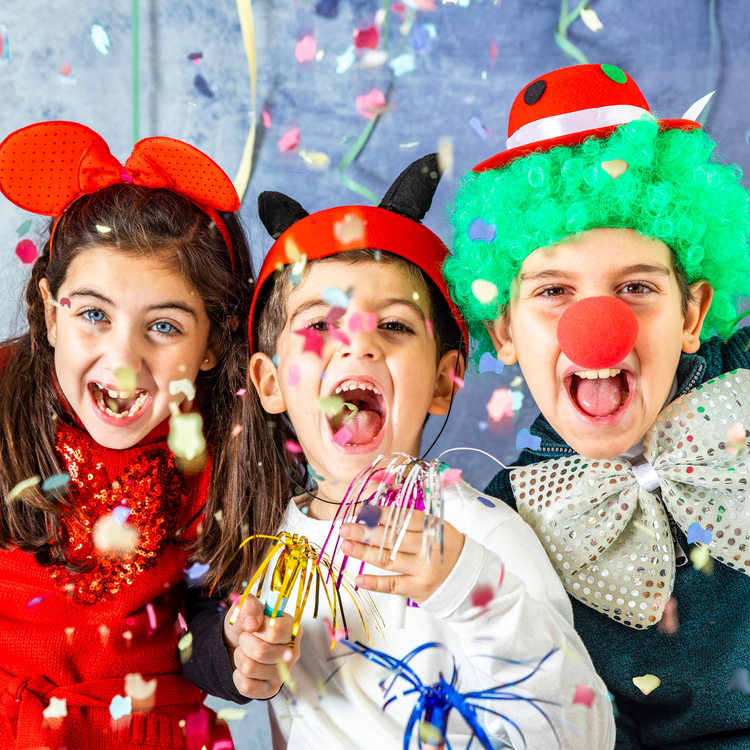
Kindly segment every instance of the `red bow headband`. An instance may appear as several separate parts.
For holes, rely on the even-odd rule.
[[[197,206],[213,220],[225,240],[234,271],[232,244],[224,222],[216,211],[236,211],[241,204],[231,180],[214,161],[197,149],[181,141],[164,137],[147,138],[138,142],[123,167],[111,154],[105,141],[91,129],[78,123],[62,121],[35,123],[12,133],[0,144],[0,191],[13,203],[23,209],[37,214],[57,217],[50,238],[50,253],[55,230],[62,215],[78,198],[120,183],[131,183],[152,189],[163,188],[179,194]]]

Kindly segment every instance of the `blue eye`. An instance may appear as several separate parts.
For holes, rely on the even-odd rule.
[[[105,318],[104,314],[101,310],[93,309],[92,310],[88,310],[83,313],[91,322],[95,323],[102,322]]]
[[[157,332],[164,335],[169,335],[178,331],[171,323],[165,321],[161,321],[156,323],[151,327]]]

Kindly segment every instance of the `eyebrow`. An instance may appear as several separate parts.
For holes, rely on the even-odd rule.
[[[184,312],[197,321],[197,314],[195,310],[187,304],[183,302],[174,300],[176,301],[168,301],[158,304],[149,306],[145,311],[150,312],[160,310],[167,310],[172,309]],[[76,290],[69,294],[69,298],[88,297],[92,297],[110,305],[115,306],[114,302],[105,296],[95,290],[85,289]]]
[[[425,315],[423,311],[415,301],[400,297],[398,298],[392,298],[384,300],[380,307],[385,308],[397,305],[401,305],[409,308],[419,316],[420,320],[425,321]],[[329,303],[320,298],[315,298],[302,303],[293,313],[290,320],[291,325],[297,318],[310,309],[320,306],[331,307]]]
[[[520,277],[520,282],[531,281],[536,281],[550,278],[568,280],[573,280],[578,277],[578,274],[555,269],[545,269],[538,272],[529,274],[522,273]],[[670,269],[665,266],[648,264],[635,264],[618,270],[618,274],[622,276],[645,273],[663,275],[668,277],[671,273]]]

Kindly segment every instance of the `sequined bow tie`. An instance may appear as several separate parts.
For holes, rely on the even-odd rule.
[[[737,451],[728,444],[727,431],[734,425],[750,426],[750,370],[734,370],[708,382],[670,403],[659,415],[644,439],[645,464],[634,466],[624,459],[591,460],[578,456],[549,460],[509,472],[519,514],[534,529],[569,594],[618,622],[638,630],[650,627],[659,621],[672,591],[675,572],[675,550],[669,517],[686,533],[694,522],[712,534],[707,551],[716,561],[750,574],[750,504],[747,494],[749,461],[746,438]]]

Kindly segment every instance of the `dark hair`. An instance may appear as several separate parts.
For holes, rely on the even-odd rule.
[[[305,456],[289,452],[287,442],[298,440],[287,413],[271,415],[265,412],[248,374],[243,418],[245,459],[248,473],[245,485],[249,490],[241,498],[239,507],[230,509],[228,504],[225,516],[225,537],[221,547],[210,561],[211,569],[208,576],[213,583],[221,572],[220,582],[222,591],[236,591],[262,560],[269,546],[268,539],[255,539],[243,546],[241,552],[231,559],[247,536],[248,522],[253,534],[276,535],[282,524],[288,499],[305,491],[312,485]],[[435,284],[414,264],[392,253],[367,249],[343,251],[328,258],[307,261],[304,271],[306,275],[312,265],[335,261],[352,263],[369,261],[400,265],[420,294],[427,293],[430,301],[430,314],[437,351],[437,362],[451,349],[463,350],[462,332],[452,315],[448,302]],[[254,338],[258,343],[257,350],[272,358],[286,321],[288,300],[293,284],[290,278],[292,267],[288,265],[269,278],[259,296],[260,309]]]
[[[245,321],[248,315],[252,269],[248,246],[236,215],[223,215],[233,245],[234,273],[226,243],[214,222],[194,204],[169,190],[145,188],[121,183],[78,199],[66,212],[57,227],[51,256],[47,237],[43,252],[35,263],[25,292],[29,331],[4,343],[5,368],[0,389],[0,492],[4,498],[16,484],[37,474],[44,478],[62,471],[55,447],[55,421],[71,419],[54,383],[54,350],[48,342],[43,300],[38,284],[45,277],[55,297],[73,259],[94,245],[130,255],[155,257],[177,265],[184,277],[202,299],[210,322],[210,333],[219,357],[215,367],[198,375],[196,405],[204,419],[204,434],[213,451],[212,476],[206,506],[206,534],[211,534],[218,521],[214,515],[223,508],[223,495],[241,490],[244,474],[234,463],[235,447],[231,432],[241,410],[236,393],[245,383],[247,336]],[[74,510],[71,499],[63,493],[44,494],[38,484],[0,507],[0,549],[18,548],[32,553],[42,565],[62,564],[72,571],[78,570],[67,558],[59,522],[61,515]],[[97,225],[111,229],[103,234]]]

